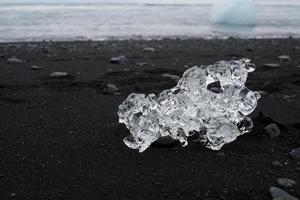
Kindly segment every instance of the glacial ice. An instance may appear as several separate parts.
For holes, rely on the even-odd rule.
[[[255,9],[254,0],[216,0],[212,11],[211,20],[213,23],[220,24],[243,25],[254,25],[256,21],[256,13]]]
[[[255,70],[255,65],[251,63],[249,59],[242,59],[230,61],[220,61],[212,65],[204,66],[195,66],[186,70],[182,77],[174,88],[164,90],[159,95],[149,94],[150,95],[131,93],[119,107],[118,114],[120,123],[124,123],[130,132],[130,135],[124,139],[124,143],[129,147],[133,149],[138,149],[140,153],[147,149],[150,145],[161,137],[169,136],[178,141],[185,147],[188,143],[188,137],[193,135],[198,136],[200,141],[208,148],[215,150],[220,150],[223,145],[233,141],[239,136],[250,131],[253,126],[253,122],[248,116],[257,107],[257,102],[260,97],[259,93],[250,90],[244,85],[247,79],[248,73]]]

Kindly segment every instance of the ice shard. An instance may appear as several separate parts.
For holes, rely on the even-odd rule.
[[[147,149],[150,145],[161,137],[169,136],[178,141],[185,147],[188,143],[188,137],[192,135],[196,134],[206,147],[215,150],[219,150],[225,144],[234,141],[238,136],[250,131],[253,126],[252,120],[248,116],[257,107],[257,102],[260,97],[259,93],[248,89],[245,85],[247,79],[248,73],[255,70],[255,65],[251,63],[249,59],[241,59],[230,61],[220,61],[212,65],[204,66],[195,66],[186,70],[182,77],[174,88],[164,90],[159,95],[151,94],[147,95],[134,93],[129,95],[119,107],[118,114],[120,123],[124,123],[130,132],[130,135],[124,139],[125,144],[132,149],[138,149],[140,153]]]

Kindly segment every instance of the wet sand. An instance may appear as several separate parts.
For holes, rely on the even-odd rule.
[[[213,40],[170,40],[152,41],[54,42],[0,44],[0,175],[0,199],[128,199],[132,200],[157,199],[208,199],[217,200],[224,199],[236,200],[271,199],[269,188],[277,185],[277,179],[286,177],[297,181],[297,186],[282,189],[295,196],[300,197],[300,162],[287,155],[291,150],[300,146],[300,39],[275,39],[247,40],[243,39]],[[168,147],[152,146],[141,154],[126,147],[121,140],[129,133],[125,126],[118,124],[117,110],[120,103],[132,92],[155,93],[174,86],[177,82],[161,75],[165,73],[180,76],[189,66],[213,63],[220,60],[238,59],[245,57],[250,58],[257,66],[256,71],[250,74],[247,84],[250,89],[264,91],[256,111],[252,115],[255,126],[253,132],[241,136],[234,142],[224,146],[221,151],[213,151],[193,142],[183,149],[178,143]],[[271,123],[276,123],[281,131],[280,137],[272,138],[265,132],[264,127]],[[110,63],[110,57],[125,55],[129,61],[122,64]],[[68,72],[67,76],[56,78],[50,77],[51,72]],[[106,84],[114,84],[120,91],[111,91]],[[290,59],[279,60],[277,56],[288,55]],[[278,64],[281,66],[265,67],[266,63]],[[154,48],[143,52],[144,47]],[[12,60],[8,61],[12,56],[20,60]]]

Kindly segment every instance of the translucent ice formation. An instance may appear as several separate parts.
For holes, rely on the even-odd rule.
[[[212,13],[211,20],[214,23],[223,24],[244,25],[254,25],[256,20],[256,13],[255,9],[254,0],[216,0],[213,9]]]
[[[182,146],[188,145],[188,137],[197,133],[201,141],[209,148],[215,150],[219,150],[225,144],[234,141],[238,136],[250,131],[253,126],[252,120],[247,115],[254,111],[260,96],[258,92],[254,92],[245,87],[248,73],[255,70],[255,65],[250,63],[250,59],[243,59],[234,61],[220,61],[212,65],[199,67],[195,66],[185,71],[182,77],[174,88],[169,89],[162,91],[159,95],[151,94],[147,95],[134,93],[129,95],[126,99],[119,107],[118,115],[120,123],[124,123],[131,133],[128,137],[124,138],[125,145],[133,149],[138,149],[141,153],[155,141],[164,136],[169,136],[181,142]]]

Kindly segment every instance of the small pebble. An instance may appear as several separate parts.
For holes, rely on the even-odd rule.
[[[287,178],[279,178],[278,180],[277,178],[277,183],[279,186],[286,187],[292,187],[297,183],[295,181]]]
[[[64,77],[68,76],[68,73],[66,72],[52,72],[50,75],[51,78],[55,78]]]
[[[277,187],[271,187],[269,191],[273,199],[274,200],[298,200],[297,198],[292,196],[283,190]]]
[[[268,173],[270,175],[274,175],[275,173],[273,171],[269,170]]]
[[[16,193],[12,193],[11,192],[10,197],[15,197],[16,195]]]
[[[296,46],[292,49],[296,51],[300,50],[300,46]]]
[[[279,64],[275,63],[267,63],[263,64],[263,67],[274,68],[278,68],[281,66]]]
[[[290,56],[286,55],[280,55],[282,56],[278,56],[278,58],[280,61],[289,62],[292,60]]]
[[[155,186],[160,186],[163,185],[159,182],[155,182]]]
[[[165,73],[160,76],[165,77],[172,79],[173,80],[178,80],[181,78],[177,75],[169,74],[167,73]]]
[[[12,57],[8,59],[7,62],[10,63],[21,63],[24,61],[15,57]]]
[[[250,46],[245,49],[250,52],[251,52],[255,49],[251,46]]]
[[[110,61],[110,63],[115,64],[125,64],[129,62],[126,56],[122,55],[120,56],[111,58]]]
[[[41,67],[36,65],[32,65],[31,68],[33,70],[41,70],[43,68]]]
[[[295,95],[282,95],[283,99],[287,101],[292,101],[292,99],[296,97]]]
[[[141,63],[136,63],[136,65],[141,67],[148,66],[155,66],[155,64],[151,63],[143,62],[139,62]]]
[[[146,52],[154,52],[155,50],[155,49],[150,47],[146,47],[141,51]]]
[[[271,123],[273,124],[270,124],[263,129],[267,132],[265,133],[268,133],[271,138],[275,138],[279,136],[280,134],[280,130],[276,124],[275,123]]]
[[[118,90],[119,92],[119,88],[113,84],[107,84],[105,89],[105,93],[106,92],[110,94],[115,94]]]
[[[148,65],[148,63],[144,62],[140,62],[142,63],[136,63],[136,65],[142,67]]]
[[[219,152],[215,154],[218,156],[224,157],[225,155],[225,153],[223,152]]]
[[[300,160],[300,147],[297,148],[292,150],[289,154],[290,156],[296,160]]]

